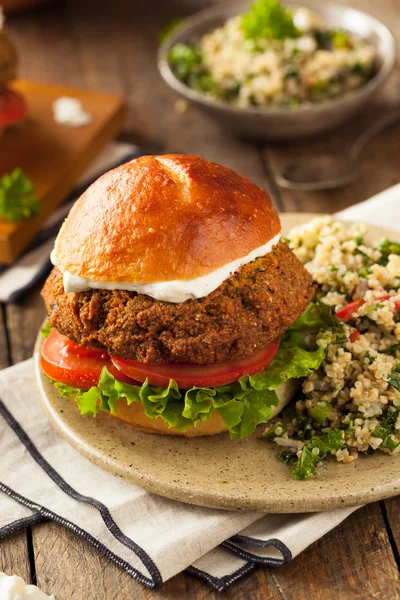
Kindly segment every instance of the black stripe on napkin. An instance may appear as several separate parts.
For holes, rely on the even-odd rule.
[[[185,571],[197,577],[206,581],[219,592],[223,592],[233,583],[245,575],[251,572],[255,567],[255,563],[249,562],[239,569],[235,571],[231,574],[220,578],[215,577],[204,571],[192,566],[188,567]]]
[[[0,529],[0,540],[1,540],[8,536],[28,527],[47,520],[44,516],[36,512],[35,514],[19,519],[1,528]],[[0,486],[2,485],[0,481]]]
[[[292,554],[289,549],[284,543],[277,539],[261,540],[240,535],[235,535],[228,540],[222,543],[221,546],[235,554],[247,562],[247,563],[232,573],[221,578],[214,577],[204,571],[192,566],[186,569],[186,571],[197,577],[205,580],[214,587],[217,591],[221,592],[227,589],[234,582],[254,569],[257,564],[265,566],[278,567],[282,566],[292,560]],[[244,543],[254,547],[267,548],[272,546],[281,552],[283,558],[265,557],[261,557],[236,546],[233,542]]]
[[[78,535],[108,559],[112,561],[119,567],[123,569],[134,578],[148,587],[153,588],[161,584],[160,583],[146,577],[134,568],[128,563],[116,555],[90,534],[70,521],[60,516],[39,504],[31,501],[0,482],[0,491],[4,492],[9,497],[26,507],[38,512],[42,520],[49,519],[69,529],[74,533]],[[31,517],[14,522],[17,524],[24,520],[31,522]]]
[[[156,565],[145,551],[137,544],[123,533],[112,518],[107,507],[96,499],[81,494],[69,485],[39,452],[36,446],[0,399],[0,413],[36,462],[57,485],[65,493],[77,501],[91,505],[98,510],[106,526],[115,538],[135,553],[145,566],[153,579],[148,578],[111,552],[90,534],[73,523],[42,506],[27,499],[12,490],[0,482],[0,490],[25,506],[38,512],[45,517],[49,518],[61,524],[75,532],[123,568],[137,580],[152,588],[162,585],[161,575]]]

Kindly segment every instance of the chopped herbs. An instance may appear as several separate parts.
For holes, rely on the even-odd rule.
[[[355,75],[362,77],[366,76],[365,75],[365,67],[360,63],[354,63],[350,68],[350,72]]]
[[[376,303],[369,306],[365,309],[365,313],[367,317],[368,316],[374,311],[384,307],[385,306],[381,303]]]
[[[387,265],[389,258],[390,254],[400,255],[400,244],[396,243],[385,238],[378,244],[378,249],[381,254],[381,258],[378,262],[382,265]]]
[[[277,455],[278,460],[279,459],[287,465],[291,465],[296,464],[297,460],[298,460],[297,455],[297,454],[288,450],[283,451]]]
[[[381,351],[382,353],[387,354],[394,356],[396,355],[396,352],[400,352],[400,343],[399,343],[391,346],[386,349]]]
[[[322,401],[318,403],[313,408],[309,410],[309,414],[311,418],[319,424],[323,424],[327,418],[332,409],[332,404]]]
[[[330,38],[333,45],[336,49],[350,49],[351,46],[349,37],[346,31],[342,30],[336,30],[330,32]]]
[[[334,450],[338,450],[344,446],[344,434],[342,430],[338,429],[333,429],[326,434],[319,437],[315,437],[303,447],[297,460],[295,467],[291,472],[295,479],[304,480],[308,479],[312,475],[316,475],[316,465]]]
[[[172,66],[178,78],[186,81],[190,75],[195,75],[198,68],[202,61],[201,55],[197,48],[183,44],[177,44],[168,52],[168,60]]]
[[[8,221],[14,222],[30,218],[40,213],[40,203],[33,189],[31,182],[21,169],[17,168],[9,174],[4,175],[0,180],[0,217]]]
[[[283,435],[287,433],[287,429],[285,425],[284,426],[281,422],[277,422],[277,423],[263,433],[263,437],[267,438],[268,439],[273,439],[277,437],[281,437]]]
[[[376,427],[372,433],[373,437],[380,438],[383,440],[379,447],[382,448],[388,449],[392,451],[396,449],[399,446],[400,442],[395,440],[392,434],[389,430],[382,427]]]
[[[398,367],[393,371],[391,373],[389,377],[388,382],[388,383],[398,391],[400,392],[400,368]]]

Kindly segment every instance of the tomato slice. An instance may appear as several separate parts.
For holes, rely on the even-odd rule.
[[[50,378],[70,386],[82,389],[87,389],[98,384],[101,371],[104,366],[119,380],[132,384],[137,383],[120,371],[115,367],[106,351],[89,349],[79,345],[71,341],[65,336],[59,333],[56,329],[52,329],[50,334],[43,344],[41,354],[41,365],[43,370]]]
[[[25,117],[27,110],[26,103],[22,96],[10,89],[6,89],[0,93],[0,127],[11,125],[19,121]]]
[[[349,337],[349,341],[352,343],[355,343],[353,342],[357,341],[361,334],[360,333],[358,330],[354,330],[350,335]]]
[[[340,320],[344,322],[346,322],[351,319],[354,312],[363,304],[363,300],[360,299],[352,302],[346,305],[337,311],[336,310],[335,316]]]
[[[116,367],[130,377],[142,382],[147,378],[151,384],[163,387],[167,387],[170,379],[174,379],[180,388],[187,389],[194,386],[205,387],[213,387],[233,382],[246,373],[251,375],[263,370],[271,363],[279,348],[280,338],[278,337],[251,356],[243,359],[204,365],[177,363],[159,364],[143,363],[133,360],[129,360],[111,355],[111,359]]]
[[[385,301],[390,299],[393,297],[389,294],[384,294],[378,298],[378,301]],[[400,301],[396,300],[395,302],[394,300],[395,310],[398,311],[400,310]]]

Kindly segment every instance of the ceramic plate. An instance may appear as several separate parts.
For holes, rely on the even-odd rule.
[[[318,476],[305,482],[294,480],[290,474],[290,469],[276,458],[277,446],[260,438],[262,427],[251,437],[241,440],[231,441],[228,434],[188,439],[178,437],[143,433],[135,430],[104,413],[99,413],[97,417],[81,416],[73,400],[60,397],[50,381],[42,374],[39,364],[39,355],[42,339],[39,334],[35,350],[36,371],[43,405],[55,428],[79,451],[98,465],[154,493],[188,503],[217,508],[283,513],[308,512],[353,506],[396,495],[400,492],[400,459],[381,454],[361,458],[345,466],[329,459],[318,470]],[[284,231],[296,224],[310,220],[314,215],[292,213],[281,215]],[[370,239],[386,236],[395,239],[399,237],[398,233],[371,226]]]

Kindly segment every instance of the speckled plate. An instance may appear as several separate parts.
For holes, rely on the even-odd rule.
[[[36,372],[43,405],[55,428],[79,451],[98,465],[154,493],[188,503],[217,508],[283,513],[308,512],[352,506],[389,497],[400,493],[400,459],[383,454],[360,458],[347,466],[328,459],[318,470],[318,477],[303,482],[292,479],[289,468],[276,459],[277,447],[259,437],[260,431],[247,439],[231,441],[227,434],[190,439],[139,432],[101,412],[97,417],[81,416],[73,400],[62,398],[41,371],[39,364],[39,356],[42,340],[40,334],[35,349]],[[315,215],[293,214],[281,215],[285,231]],[[379,238],[386,235],[395,240],[400,234],[379,228],[370,227],[370,238]]]

